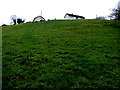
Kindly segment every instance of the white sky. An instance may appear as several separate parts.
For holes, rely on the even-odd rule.
[[[41,9],[42,11],[42,15],[46,20],[49,19],[64,19],[64,15],[67,13],[72,13],[78,15],[83,16],[87,19],[92,19],[96,17],[96,15],[99,16],[108,16],[111,12],[111,10],[109,9],[115,8],[119,0],[1,0],[0,3],[0,25],[5,24],[10,24],[10,16],[12,15],[16,15],[16,16],[24,19],[24,17],[26,21],[31,21],[35,18],[34,17],[41,15]]]

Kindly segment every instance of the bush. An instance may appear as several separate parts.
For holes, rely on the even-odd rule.
[[[4,26],[8,26],[5,24],[1,25]]]
[[[19,18],[17,20],[18,25],[19,24],[20,24],[25,22],[26,21]]]

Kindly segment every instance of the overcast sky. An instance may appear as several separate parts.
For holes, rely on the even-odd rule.
[[[78,15],[83,16],[87,19],[92,19],[96,17],[96,15],[99,16],[108,16],[111,12],[111,10],[109,9],[115,8],[119,0],[1,0],[0,3],[0,25],[5,24],[10,24],[10,17],[11,15],[15,15],[19,18],[22,18],[26,20],[27,21],[31,21],[35,18],[34,17],[41,15],[41,9],[42,11],[42,15],[46,20],[49,19],[64,19],[64,15],[67,13],[72,13]]]

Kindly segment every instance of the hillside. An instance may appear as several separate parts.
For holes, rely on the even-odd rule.
[[[3,71],[3,88],[46,88],[92,88],[102,87],[106,88],[108,87],[111,88],[120,88],[119,83],[120,85],[120,65],[119,67],[120,61],[120,35],[119,37],[120,31],[117,26],[114,26],[114,21],[104,20],[57,20],[55,21],[50,21],[24,24],[11,26],[7,26],[3,27],[2,32],[2,40],[3,49],[2,53]]]

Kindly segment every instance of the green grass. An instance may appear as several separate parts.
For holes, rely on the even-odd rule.
[[[2,34],[2,44],[3,49],[2,53],[3,71],[3,88],[96,88],[100,87],[109,88],[120,88],[120,50],[120,34],[119,25],[114,24],[114,21],[104,20],[57,20],[55,21],[51,21],[32,23],[10,26],[3,27]]]

